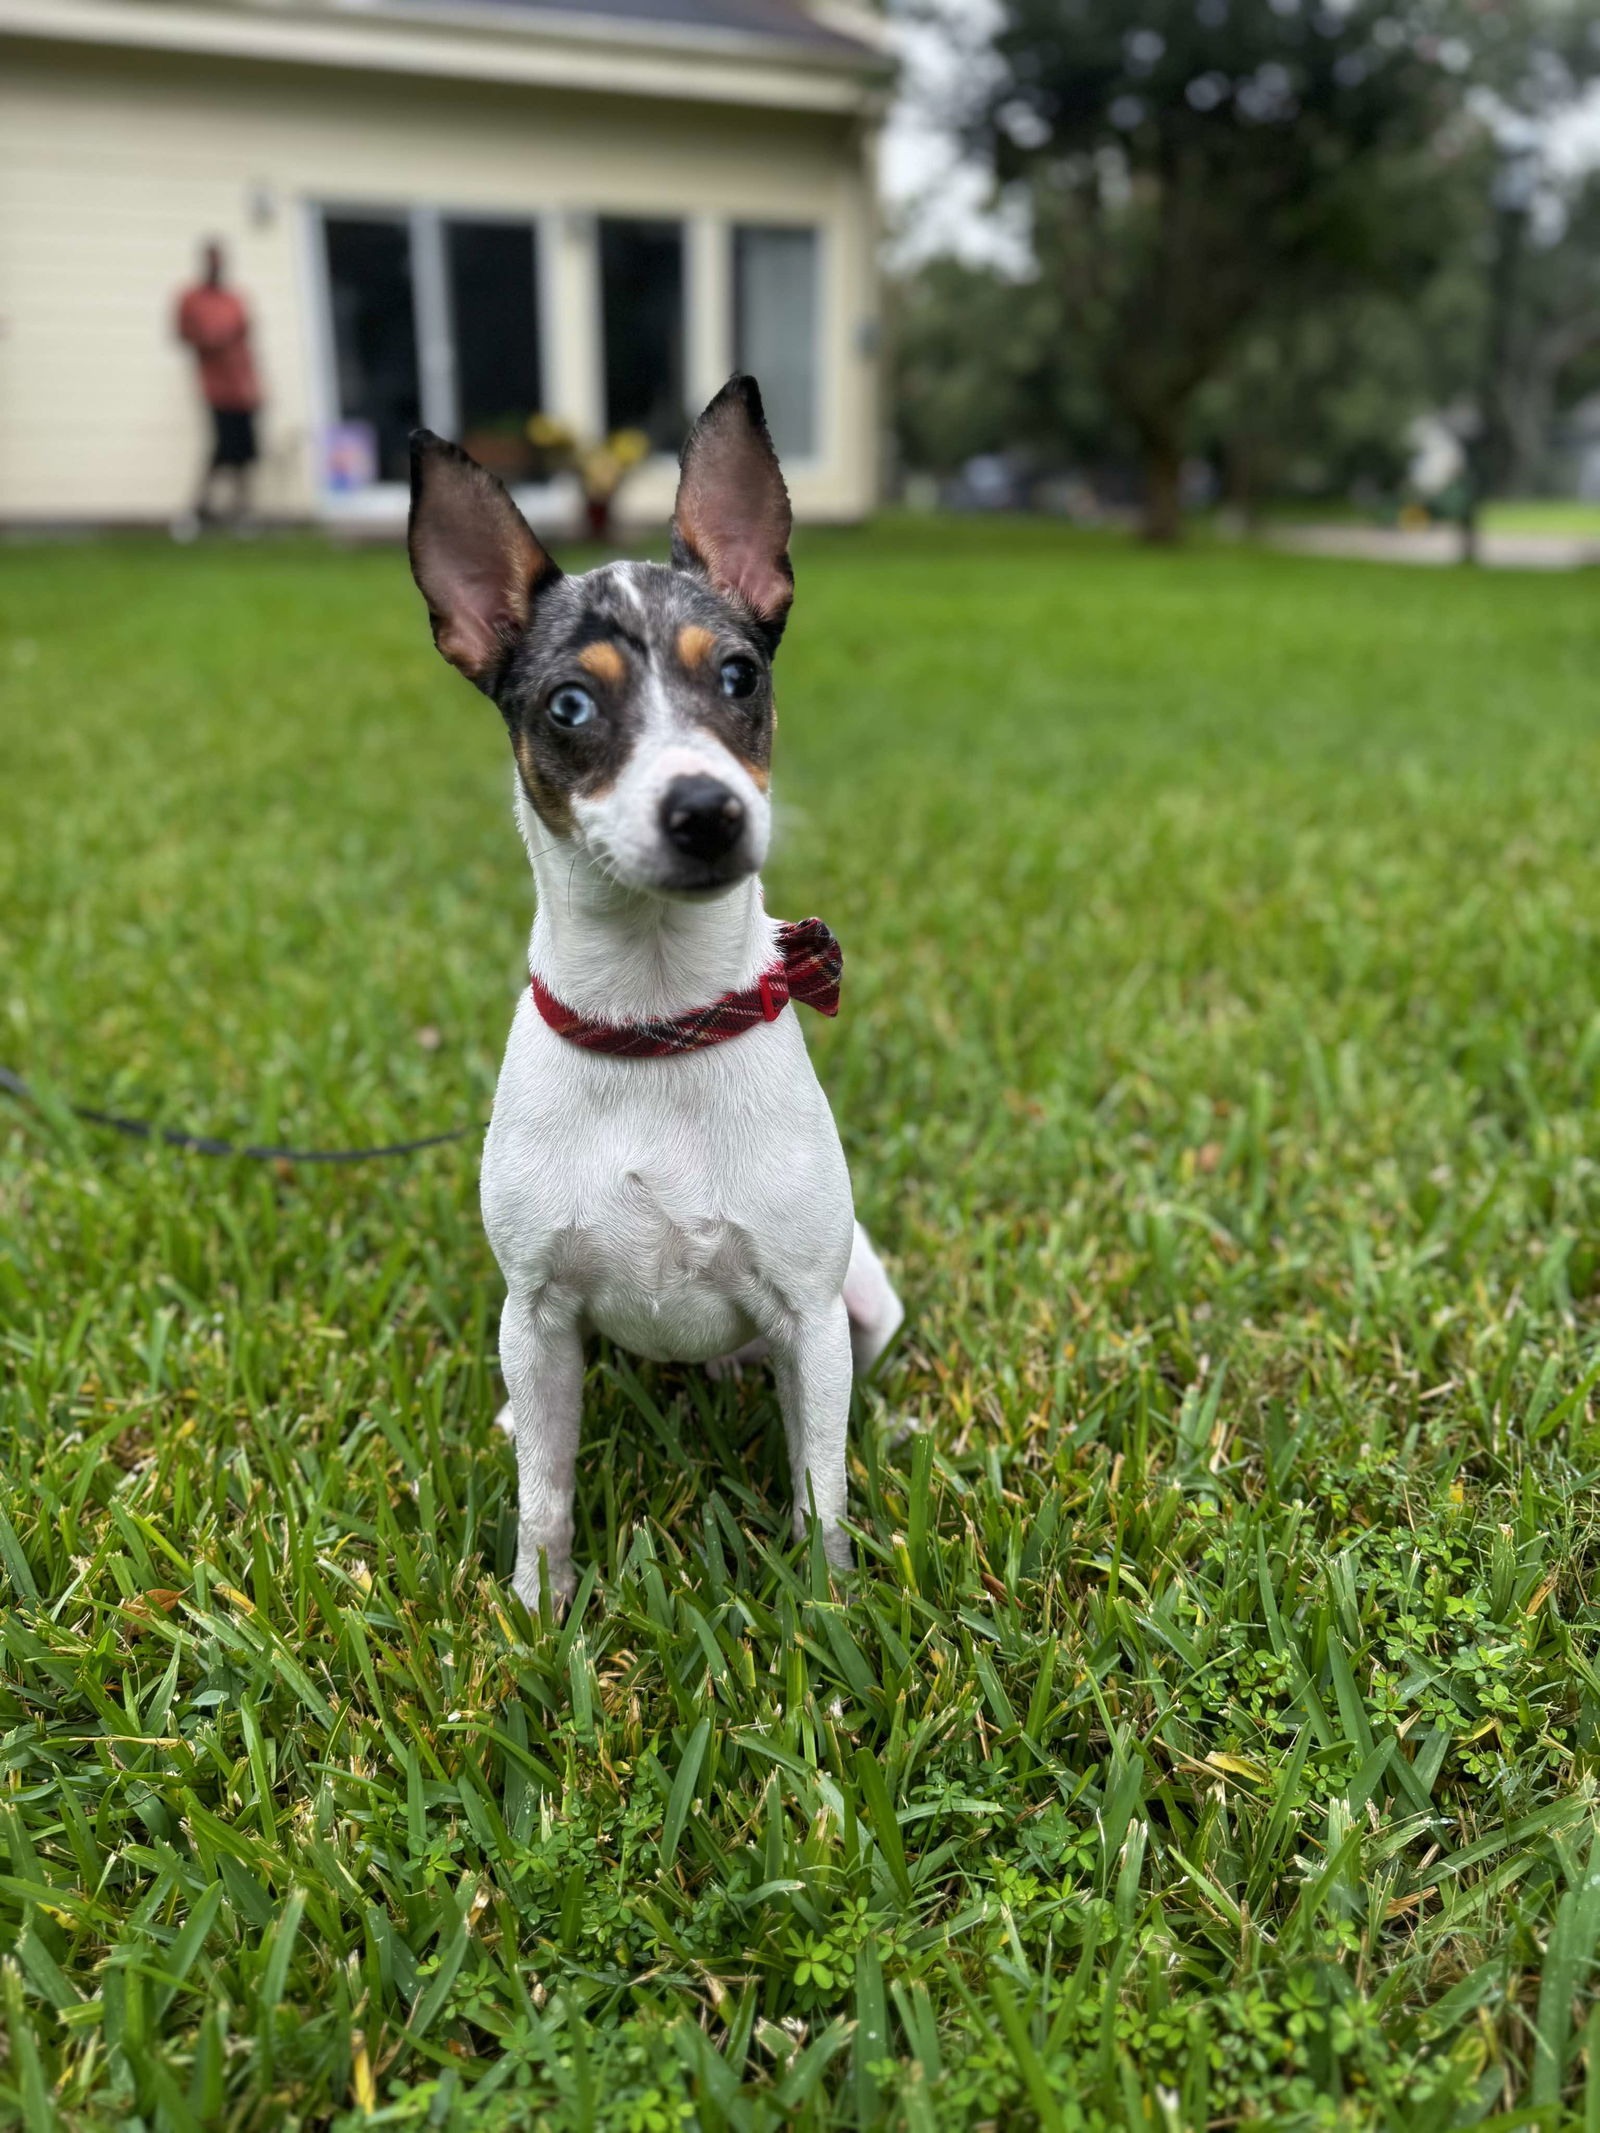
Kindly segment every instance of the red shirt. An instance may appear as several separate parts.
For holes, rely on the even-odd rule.
[[[179,300],[176,322],[177,335],[196,350],[202,394],[210,407],[217,410],[254,411],[260,404],[260,391],[249,343],[250,321],[242,300],[230,289],[201,285],[187,290]]]

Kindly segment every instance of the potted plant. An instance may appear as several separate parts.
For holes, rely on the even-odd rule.
[[[528,419],[524,436],[536,459],[538,478],[548,478],[563,471],[575,474],[583,491],[587,532],[596,541],[610,541],[612,528],[612,506],[625,478],[650,454],[650,438],[640,429],[621,429],[595,442],[581,442],[567,422],[538,412]]]

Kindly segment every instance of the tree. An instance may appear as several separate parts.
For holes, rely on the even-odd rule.
[[[1526,494],[1540,486],[1554,416],[1596,386],[1594,359],[1600,348],[1600,178],[1589,174],[1546,201],[1546,216],[1537,219],[1522,253],[1503,366],[1498,380],[1501,463],[1495,470],[1511,494]]]
[[[1418,416],[1469,407],[1477,387],[1487,322],[1482,225],[1490,159],[1485,142],[1434,164],[1424,241],[1416,244],[1414,271],[1402,273],[1398,250],[1379,280],[1334,283],[1318,292],[1315,275],[1305,274],[1272,293],[1235,337],[1216,373],[1197,391],[1190,423],[1190,443],[1218,466],[1226,501],[1249,514],[1272,495],[1394,494],[1403,484],[1414,451],[1413,428]]]
[[[965,72],[963,127],[1002,183],[1028,189],[1041,276],[1054,279],[1110,404],[1135,438],[1145,473],[1147,536],[1168,541],[1181,530],[1181,477],[1198,396],[1261,319],[1299,304],[1333,304],[1353,290],[1414,285],[1446,241],[1434,210],[1438,159],[1464,154],[1481,130],[1470,116],[1475,49],[1459,32],[1453,0],[1003,0],[987,67]]]
[[[1407,435],[1416,416],[1467,402],[1476,386],[1484,328],[1483,276],[1469,218],[1481,189],[1473,179],[1457,187],[1460,229],[1443,266],[1403,290],[1353,288],[1318,302],[1269,300],[1233,340],[1217,371],[1197,389],[1187,420],[1186,449],[1212,464],[1224,502],[1247,513],[1280,493],[1321,497],[1361,490],[1392,493],[1401,483],[1411,454]],[[1039,271],[1024,279],[997,268],[937,256],[891,280],[888,294],[895,376],[892,402],[901,462],[909,468],[950,474],[975,454],[1022,450],[1040,472],[1085,471],[1124,490],[1138,441],[1105,387],[1082,317],[1067,299],[1070,278],[1047,246]]]
[[[1221,500],[1250,519],[1273,497],[1391,496],[1402,486],[1412,454],[1410,432],[1417,416],[1459,399],[1471,380],[1467,355],[1478,346],[1471,336],[1431,335],[1427,326],[1441,311],[1431,283],[1411,303],[1382,292],[1355,291],[1318,307],[1266,309],[1237,340],[1219,371],[1196,394],[1189,425],[1191,444],[1219,471]],[[1477,327],[1479,307],[1474,301],[1465,314],[1470,327]]]
[[[894,411],[901,459],[908,467],[948,475],[978,454],[1032,446],[1047,460],[1086,454],[1102,439],[1106,411],[1096,375],[1063,310],[1058,287],[1045,275],[1021,280],[990,267],[939,256],[889,284],[890,336],[895,368]]]

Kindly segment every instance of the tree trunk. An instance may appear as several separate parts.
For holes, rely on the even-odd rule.
[[[1246,530],[1253,533],[1259,529],[1262,505],[1261,469],[1265,454],[1259,446],[1258,440],[1236,427],[1227,440],[1223,456],[1223,482],[1221,502],[1236,515]]]
[[[1535,493],[1549,439],[1553,396],[1552,383],[1536,370],[1520,379],[1508,380],[1502,395],[1502,422],[1505,440],[1505,491],[1514,498]]]
[[[1141,537],[1150,544],[1169,545],[1179,542],[1183,535],[1182,487],[1183,453],[1175,431],[1164,429],[1154,433],[1147,431],[1141,439],[1145,490]]]

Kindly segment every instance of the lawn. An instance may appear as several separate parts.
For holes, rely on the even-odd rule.
[[[1484,527],[1491,532],[1524,533],[1574,537],[1600,541],[1600,502],[1556,498],[1493,502],[1486,506],[1483,516]]]
[[[0,1057],[48,1093],[48,1112],[0,1112],[0,1577],[1,2124],[45,2128],[898,2128],[1505,2127],[1600,2122],[1597,1518],[1600,1375],[1600,603],[1586,579],[1415,572],[1207,547],[1164,557],[1042,526],[928,522],[806,538],[781,678],[773,910],[826,916],[847,945],[844,1014],[808,1032],[909,1325],[854,1434],[859,1573],[835,1591],[818,1554],[788,1546],[781,1433],[769,1387],[593,1357],[579,1495],[580,1597],[565,1622],[529,1618],[512,1598],[513,1458],[492,1425],[497,1277],[476,1218],[473,1144],[347,1170],[205,1160],[74,1125],[58,1097],[302,1147],[384,1142],[484,1117],[520,971],[530,901],[498,719],[435,659],[399,553],[113,544],[8,549],[0,567]]]

